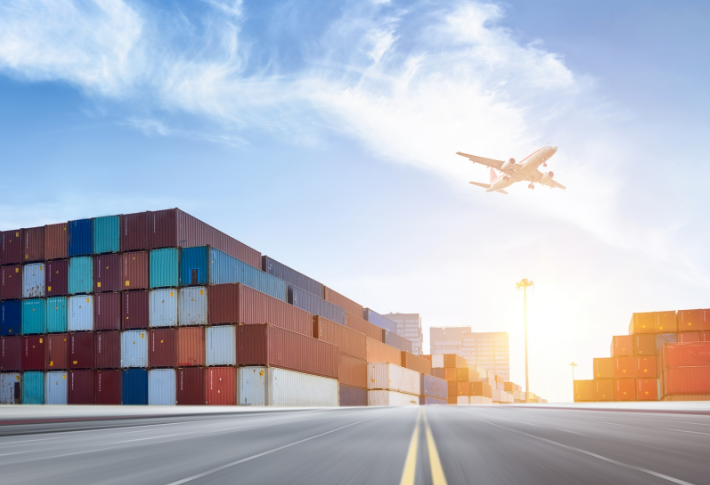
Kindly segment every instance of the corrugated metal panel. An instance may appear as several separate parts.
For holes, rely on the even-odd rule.
[[[30,264],[26,264],[23,269],[23,298],[40,298],[45,296],[45,267],[44,263],[34,263]]]
[[[22,379],[22,404],[39,405],[44,404],[44,392],[45,382],[44,384],[45,373],[40,371],[31,371],[23,373]]]
[[[635,384],[635,379],[616,379],[614,382],[614,401],[636,401]]]
[[[30,300],[22,300],[22,334],[42,334],[46,333],[46,300],[42,299],[34,299]]]
[[[207,285],[209,282],[209,252],[206,246],[200,247],[191,247],[182,249],[180,260],[180,285],[183,286]]]
[[[122,314],[122,329],[143,329],[149,327],[149,294],[148,290],[136,290],[138,291],[123,292],[121,308]]]
[[[148,371],[148,405],[176,405],[176,373],[175,369],[152,369]]]
[[[692,343],[684,343],[668,344],[663,347],[661,352],[662,360],[662,364],[663,368],[694,366],[710,366],[710,342],[694,342]]]
[[[205,366],[205,331],[204,327],[179,327],[177,330],[177,366],[181,367],[186,366]]]
[[[447,405],[449,402],[445,399],[440,399],[431,397],[421,396],[419,399],[419,404],[422,405]],[[472,402],[470,401],[471,404]]]
[[[70,333],[68,337],[68,367],[71,369],[91,369],[95,368],[95,338],[93,333],[89,332],[79,332],[75,333]]]
[[[703,310],[699,309],[693,310],[679,310],[677,313],[677,321],[676,330],[669,330],[665,332],[674,332],[697,331],[702,329],[704,321],[703,314]]]
[[[95,365],[97,369],[116,369],[121,368],[121,332],[117,331],[106,331],[95,333]]]
[[[679,344],[680,343],[701,342],[700,336],[700,332],[679,332],[677,335]]]
[[[175,248],[165,248],[150,251],[149,260],[149,276],[150,288],[175,287],[179,286],[179,249]]]
[[[341,407],[350,406],[367,406],[368,400],[367,396],[368,390],[357,388],[340,384],[339,389],[339,402]]]
[[[130,330],[122,332],[121,338],[121,367],[125,368],[132,367],[144,368],[148,367],[148,345],[147,332],[144,330]]]
[[[98,217],[93,219],[93,254],[112,253],[118,253],[120,250],[120,216],[110,216]]]
[[[364,334],[368,337],[381,342],[382,340],[382,329],[371,323],[355,315],[347,313],[345,315],[345,326]]]
[[[420,385],[421,395],[424,396],[446,400],[448,391],[447,381],[443,379],[426,374],[422,374],[420,378]]]
[[[0,232],[0,264],[4,265],[15,264],[23,263],[23,229],[13,230]]]
[[[412,353],[412,342],[404,337],[392,332],[382,329],[382,341],[386,344],[396,348],[402,351]]]
[[[122,256],[122,277],[124,282],[123,287],[124,290],[142,289],[147,289],[149,285],[149,254],[145,251],[125,253]]]
[[[324,295],[324,285],[317,281],[267,256],[263,256],[262,261],[262,267],[263,271],[285,281],[287,283],[302,289],[314,295]]]
[[[93,254],[93,233],[92,220],[90,219],[83,219],[68,222],[68,228],[67,245],[69,257],[88,255]]]
[[[313,337],[337,346],[341,354],[345,354],[358,359],[365,360],[367,357],[367,351],[366,336],[359,332],[319,316],[314,316],[314,330]]]
[[[21,319],[22,303],[18,300],[10,300],[6,301],[0,302],[0,335],[4,336],[15,335],[20,335],[22,332],[22,317]]]
[[[68,269],[69,261],[65,259],[62,260],[50,261],[46,263],[46,290],[47,296],[64,296],[68,295]]]
[[[67,297],[61,296],[63,297],[54,297],[46,299],[46,329],[47,333],[57,333],[66,332],[68,328],[68,314]]]
[[[179,309],[178,321],[180,326],[199,325],[208,325],[208,287],[189,287],[180,289],[178,301]]]
[[[616,336],[612,337],[611,352],[611,357],[616,357],[633,356],[633,339],[632,335],[624,335],[622,336]]]
[[[60,334],[52,334],[46,336],[47,340],[45,358],[45,368],[48,370],[64,370],[68,368],[68,354],[67,350],[68,346],[68,336],[65,332]]]
[[[178,325],[178,290],[173,288],[151,290],[149,294],[149,327],[169,327]]]
[[[146,369],[127,369],[123,371],[122,378],[122,405],[148,405],[148,375]]]
[[[222,252],[214,248],[210,248],[210,275],[209,280],[211,285],[234,283],[241,283],[256,290],[283,301],[288,301],[288,288],[285,282],[252,266]]]
[[[45,378],[45,404],[52,405],[66,405],[68,402],[68,373],[65,371],[51,371],[46,373]]]
[[[148,354],[148,363],[149,367],[177,367],[177,336],[176,329],[172,328],[163,328],[149,331],[148,337],[149,341]]]
[[[385,363],[371,363],[367,365],[368,371],[368,389],[371,390],[377,389],[390,390],[416,395],[420,395],[420,374],[415,371],[409,370],[397,365]]]
[[[401,355],[402,367],[413,370],[421,374],[431,374],[431,363],[427,360],[413,354],[409,352],[403,351]],[[464,369],[467,371],[470,369]]]
[[[139,213],[121,215],[121,229],[120,240],[121,252],[124,252],[148,249],[147,242],[147,212],[141,212]]]
[[[77,331],[93,331],[94,327],[94,316],[93,295],[76,295],[68,298],[68,329],[70,332]]]
[[[346,320],[345,311],[340,307],[306,291],[294,286],[288,286],[288,301],[294,306],[304,310],[314,315],[318,315],[338,323],[344,326]]]
[[[8,336],[6,337],[0,337],[0,371],[18,371],[22,370],[21,360],[22,358],[22,336]]]
[[[67,223],[59,223],[45,226],[45,260],[64,259],[68,257],[67,239],[68,234]]]
[[[645,357],[635,357],[635,364],[636,368],[635,377],[638,378],[645,378],[645,379],[658,377],[657,374],[657,360],[655,356],[651,356]]]
[[[115,293],[101,293],[94,295],[94,326],[95,330],[121,330],[121,294],[117,292]]]
[[[25,229],[23,237],[24,241],[23,247],[24,245],[23,256],[24,262],[43,261],[45,260],[45,226]]]
[[[656,325],[654,331],[657,333],[661,333],[674,332],[678,331],[678,327],[676,313],[675,311],[668,311],[664,312],[656,312]]]
[[[399,406],[418,405],[419,401],[419,397],[401,393],[395,391],[379,390],[367,390],[368,398],[368,406]]]
[[[0,373],[0,404],[21,404],[22,394],[22,377],[20,373]]]
[[[683,395],[698,394],[710,394],[710,367],[677,367],[664,369],[662,382],[663,384],[663,392],[664,396],[671,394],[679,394]]]
[[[655,355],[656,345],[656,339],[655,334],[638,334],[633,336],[633,350],[635,356],[646,355]]]
[[[209,327],[205,329],[206,355],[206,366],[229,366],[236,365],[236,327],[232,325],[225,325],[227,326]]]
[[[339,358],[339,375],[338,379],[340,383],[356,387],[363,388],[367,388],[367,364],[366,360],[356,359],[340,353]]]
[[[656,401],[660,399],[659,392],[659,379],[636,379],[636,397],[638,401]]]
[[[22,299],[22,275],[21,266],[19,265],[5,266],[0,267],[0,300],[18,299],[16,300]]]
[[[83,256],[81,257],[73,257],[69,259],[68,282],[68,293],[73,295],[74,294],[91,293],[93,288],[93,258],[89,256]]]
[[[90,405],[95,404],[95,392],[94,388],[95,380],[93,370],[74,370],[69,371],[68,384],[67,403],[71,405]]]
[[[198,367],[192,368],[183,368],[177,369],[177,386],[176,399],[178,405],[205,405],[205,369]]]
[[[93,276],[94,292],[98,293],[103,292],[114,292],[122,290],[123,281],[121,271],[121,254],[107,254],[105,255],[98,255],[94,257],[93,266]]]
[[[94,390],[95,388],[95,403],[98,405],[121,405],[121,376],[122,372],[119,370],[97,370],[94,375],[95,379]]]
[[[396,323],[368,308],[365,308],[363,312],[363,318],[373,324],[383,329],[396,333]]]
[[[205,370],[205,403],[208,405],[237,405],[237,400],[236,391],[237,369],[233,367],[210,367]]]
[[[323,297],[325,300],[343,308],[347,313],[351,313],[355,315],[363,315],[364,308],[359,304],[330,288],[325,285]]]
[[[367,337],[367,363],[391,363],[397,365],[401,364],[401,351],[395,348],[385,344],[377,340]]]
[[[237,387],[238,405],[253,406],[276,406],[305,407],[338,406],[339,398],[338,381],[334,379],[306,374],[290,370],[262,366],[256,367],[251,366],[238,368]]]

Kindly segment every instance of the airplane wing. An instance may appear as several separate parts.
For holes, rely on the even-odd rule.
[[[561,184],[557,182],[553,179],[543,183],[541,180],[544,174],[538,170],[535,173],[525,179],[527,181],[539,183],[547,186],[553,188],[559,188],[564,190],[567,188]]]
[[[491,159],[486,158],[468,154],[461,152],[456,152],[456,154],[467,158],[473,162],[481,164],[495,169],[500,170],[504,163],[503,161]]]

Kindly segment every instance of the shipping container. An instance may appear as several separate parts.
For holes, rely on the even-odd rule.
[[[197,286],[199,287],[186,287],[179,290],[178,304],[179,308],[178,317],[179,326],[204,325],[208,324],[208,287]]]
[[[629,335],[632,335],[642,333],[656,333],[657,316],[656,312],[649,312],[647,313],[633,313],[629,326]]]
[[[470,404],[469,396],[467,395],[457,395],[457,400],[456,404],[459,405],[466,405]]]
[[[700,342],[701,340],[700,336],[700,332],[680,332],[677,334],[679,343],[683,343]]]
[[[264,322],[309,336],[313,336],[313,322],[311,314],[282,301],[238,283],[229,285],[217,285],[209,288],[208,297],[208,318],[211,325],[234,323],[243,324],[256,324]]]
[[[180,285],[179,276],[179,259],[180,253],[178,248],[165,248],[150,251],[149,260],[149,283],[150,288],[176,287]]]
[[[94,256],[93,267],[93,276],[94,292],[98,293],[107,292],[117,292],[122,290],[123,281],[121,271],[122,267],[120,254],[106,254]]]
[[[44,391],[45,383],[44,381],[45,373],[41,371],[31,371],[23,373],[21,386],[22,390],[22,404],[29,405],[40,405],[44,404]]]
[[[64,370],[68,369],[68,336],[65,332],[58,334],[51,334],[46,336],[47,341],[46,345],[45,362],[45,369],[49,371],[54,370]]]
[[[363,360],[367,360],[367,349],[366,336],[360,332],[344,326],[320,316],[314,316],[313,337],[336,346],[341,354],[344,354],[357,359]]]
[[[95,369],[95,335],[91,332],[78,332],[76,333],[69,333],[68,338],[67,350],[68,356],[68,365],[69,369]]]
[[[237,370],[235,367],[211,367],[205,369],[205,404],[212,405],[233,406],[237,404],[237,394],[236,390]]]
[[[45,404],[50,405],[66,405],[68,402],[68,375],[67,371],[50,371],[45,374]]]
[[[93,259],[89,256],[83,256],[79,257],[73,257],[69,259],[68,270],[68,293],[71,295],[84,293],[85,294],[91,293],[93,289]]]
[[[93,254],[112,253],[117,253],[121,251],[120,244],[120,215],[108,216],[93,218]]]
[[[594,401],[602,402],[605,401],[614,401],[614,389],[615,391],[614,383],[615,381],[611,379],[594,379]]]
[[[179,327],[177,330],[177,366],[182,367],[201,366],[205,366],[205,331],[204,327]]]
[[[209,248],[205,246],[200,247],[194,247],[184,248],[181,252],[179,271],[179,282],[180,286],[194,286],[198,285],[203,286],[210,284],[209,265]]]
[[[324,285],[317,281],[267,256],[262,256],[262,270],[267,273],[272,275],[284,281],[289,284],[304,290],[314,295],[324,295]]]
[[[144,330],[130,330],[122,332],[121,338],[121,368],[133,367],[144,368],[148,367],[148,345],[147,332]]]
[[[595,379],[607,379],[614,378],[614,373],[615,367],[613,358],[593,358],[594,376]]]
[[[369,363],[391,363],[397,365],[401,364],[401,352],[400,350],[385,344],[377,340],[368,337],[366,341],[367,345],[367,357],[366,361]]]
[[[590,402],[594,401],[594,380],[574,380],[574,402]]]
[[[68,287],[68,283],[69,261],[66,259],[50,261],[46,262],[45,281],[46,293],[48,297],[59,296],[65,296],[69,294]]]
[[[473,376],[469,369],[470,368],[456,368],[456,381],[461,382],[465,382],[474,381]],[[500,381],[500,385],[497,389],[504,389],[504,384]]]
[[[4,372],[0,374],[0,404],[22,404],[22,375],[19,373]]]
[[[390,332],[397,333],[396,323],[389,319],[366,307],[363,312],[363,319],[381,328]]]
[[[23,242],[23,258],[24,262],[36,262],[45,260],[45,226],[24,229]]]
[[[149,343],[148,348],[148,366],[152,368],[161,367],[177,367],[177,334],[176,329],[172,328],[151,329],[148,334]]]
[[[68,326],[68,314],[67,297],[63,296],[61,297],[55,297],[47,298],[46,303],[46,329],[47,333],[58,333],[67,332]]]
[[[444,368],[468,368],[468,362],[462,357],[456,354],[444,354]]]
[[[368,380],[368,390],[374,390],[379,389],[396,391],[409,394],[420,395],[420,376],[417,372],[389,363],[368,363],[368,372],[367,376]]]
[[[18,300],[22,298],[22,289],[23,291],[21,265],[17,264],[16,265],[4,266],[0,267],[0,300]]]
[[[661,353],[662,359],[662,364],[663,368],[693,366],[710,366],[710,343],[706,342],[697,342],[693,343],[685,343],[669,344],[664,346]]]
[[[431,374],[431,363],[425,359],[415,355],[408,352],[401,352],[401,363],[402,367],[409,369],[414,370],[421,374]]]
[[[339,354],[339,375],[338,379],[341,384],[347,385],[360,388],[367,388],[367,362],[364,360],[354,358],[343,354]]]
[[[46,333],[46,300],[42,299],[34,299],[30,300],[22,300],[21,317],[22,334],[42,334]]]
[[[68,226],[67,243],[68,255],[69,257],[89,255],[93,254],[93,234],[92,219],[83,219],[81,220],[69,221]]]
[[[147,240],[147,212],[141,212],[139,213],[120,215],[121,223],[120,244],[121,252],[125,252],[148,249]]]
[[[122,260],[121,271],[123,283],[123,290],[147,289],[149,286],[149,256],[147,251],[140,251],[138,252],[122,253]]]
[[[147,329],[149,326],[149,294],[148,290],[137,290],[137,291],[122,292],[121,308],[122,316],[122,329],[126,330],[131,329]]]
[[[239,405],[248,406],[274,406],[309,407],[338,406],[339,400],[338,380],[334,379],[307,374],[290,370],[260,366],[239,367],[237,374],[237,396]]]
[[[382,390],[368,390],[368,406],[398,406],[419,405],[419,397],[394,391]]]
[[[492,404],[492,399],[487,397],[481,396],[469,396],[469,400],[470,404],[483,404],[488,405]]]
[[[324,285],[323,299],[342,308],[345,312],[360,316],[364,314],[364,308],[359,304],[330,288]]]
[[[122,370],[96,370],[94,374],[95,384],[94,382],[95,398],[95,404],[100,405],[121,405],[121,380]]]
[[[206,358],[206,366],[232,366],[237,364],[236,359],[236,327],[232,325],[223,325],[225,326],[209,327],[205,328]]]
[[[448,392],[448,385],[445,380],[428,374],[422,374],[420,377],[420,387],[422,396],[446,400]]]
[[[101,293],[94,295],[94,329],[98,331],[109,330],[121,330],[121,294],[117,292],[113,293]]]
[[[65,259],[68,257],[67,239],[68,233],[67,227],[69,223],[59,223],[45,226],[45,231],[44,254],[46,260]]]
[[[91,405],[95,404],[95,378],[93,370],[71,370],[68,374],[67,404],[72,405]]]
[[[664,333],[662,334],[656,334],[656,354],[660,353],[663,345],[670,343],[677,343],[677,333]]]
[[[612,337],[611,350],[611,357],[622,357],[633,356],[633,335],[623,335],[621,336],[616,336]]]
[[[22,371],[22,336],[6,336],[4,337],[0,337],[0,371],[6,372],[11,371]]]
[[[614,379],[614,401],[636,401],[636,397],[635,386],[636,382],[635,379]]]
[[[32,263],[24,265],[23,272],[23,298],[41,298],[45,296],[45,263]]]
[[[176,395],[176,369],[152,369],[148,371],[148,405],[176,405],[177,400]]]
[[[173,288],[160,289],[150,290],[149,297],[149,327],[173,327],[178,325],[178,290]]]
[[[677,313],[677,330],[670,330],[670,332],[675,332],[698,331],[702,329],[703,325],[703,310],[699,309],[693,310],[679,310]]]
[[[9,300],[0,302],[0,336],[20,335],[22,332],[22,303],[18,300]]]
[[[667,395],[662,398],[661,401],[710,401],[710,394],[695,394],[697,395],[691,394],[686,395],[676,394]]]
[[[663,389],[663,395],[674,394],[681,394],[685,395],[696,394],[710,394],[710,366],[702,367],[676,367],[664,369],[662,381]]]
[[[633,336],[633,350],[635,356],[652,356],[656,354],[656,334],[638,334]]]
[[[80,331],[94,331],[94,314],[93,295],[77,295],[68,298],[67,304],[68,308],[68,320],[67,324],[69,332]]]
[[[412,342],[404,337],[392,332],[382,329],[382,342],[398,349],[401,351],[412,353]]]
[[[458,396],[469,396],[470,394],[469,382],[465,381],[467,382],[457,382],[456,385],[456,392]]]
[[[505,391],[507,392],[522,391],[522,386],[516,384],[512,382],[506,382],[504,388]],[[612,375],[613,373],[613,363],[610,363],[609,365]],[[595,375],[596,377],[596,373],[595,371]]]
[[[382,329],[379,327],[355,315],[347,313],[345,315],[345,326],[361,333],[372,339],[382,342]]]
[[[0,265],[18,264],[23,262],[23,229],[18,229],[14,230],[0,232],[0,243],[1,247],[0,252]]]
[[[123,370],[121,379],[122,381],[122,405],[148,405],[148,374],[146,369],[137,368]]]
[[[181,368],[177,369],[177,380],[176,401],[177,405],[205,405],[205,369],[201,367],[192,367],[190,368]]]
[[[636,399],[639,401],[657,401],[660,397],[660,379],[636,379]]]
[[[469,382],[469,394],[472,396],[481,396],[489,398],[492,398],[493,394],[493,390],[489,384],[485,382],[479,382]]]
[[[294,306],[312,314],[321,316],[342,325],[346,325],[345,311],[340,307],[306,291],[295,286],[289,285],[288,290],[288,302]],[[357,328],[354,328],[359,331],[363,331]]]
[[[706,331],[704,332],[700,332],[702,342],[709,342],[710,340],[710,331]]]
[[[235,283],[241,283],[251,288],[283,301],[288,301],[288,288],[285,282],[248,264],[226,254],[214,248],[207,248],[209,260],[209,284],[213,285]],[[183,251],[196,251],[201,248],[191,248]]]
[[[368,401],[367,398],[367,389],[357,388],[340,384],[339,389],[339,402],[341,407],[352,406],[367,406]]]
[[[656,312],[655,329],[654,328],[655,333],[662,333],[677,332],[677,317],[675,311],[665,311],[663,312]]]
[[[419,400],[419,404],[422,405],[447,405],[448,403],[446,399],[441,399],[424,396],[420,396]]]
[[[117,369],[121,368],[121,331],[100,331],[95,333],[95,367],[98,369]]]

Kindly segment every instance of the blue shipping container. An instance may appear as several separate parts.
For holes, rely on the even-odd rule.
[[[4,336],[13,335],[21,335],[21,326],[22,322],[21,317],[21,302],[18,300],[9,300],[0,302],[0,335]]]
[[[68,251],[68,256],[74,256],[89,255],[93,254],[93,250],[92,219],[83,219],[81,220],[70,221],[68,224],[67,245]]]
[[[41,299],[22,300],[22,334],[42,334],[46,333],[46,300]]]
[[[120,250],[120,216],[109,216],[93,218],[93,254],[114,253],[118,253]]]
[[[677,343],[677,333],[660,333],[656,335],[656,353],[660,353],[663,345],[670,343]]]
[[[149,276],[150,288],[177,287],[179,284],[179,248],[165,248],[150,251],[149,260]]]
[[[422,374],[420,379],[420,388],[422,396],[432,398],[444,400],[445,405],[447,403],[448,393],[448,384],[446,380],[427,374]]]
[[[22,384],[22,404],[33,404],[40,405],[44,403],[45,373],[41,371],[29,371],[23,373]]]
[[[448,402],[449,401],[430,397],[422,396],[418,399],[420,400],[420,405],[448,405]]]
[[[345,312],[342,307],[336,305],[329,302],[298,287],[292,285],[288,285],[288,302],[298,308],[305,310],[313,315],[317,315],[336,322],[345,326]]]
[[[148,405],[148,373],[146,369],[139,369],[136,368],[124,370],[122,376],[122,405]]]
[[[382,329],[382,341],[386,344],[396,348],[402,351],[413,352],[412,347],[412,342],[404,337],[401,336],[393,332]]]
[[[46,300],[46,313],[47,311],[46,323],[47,333],[60,333],[67,332],[67,317],[68,313],[67,306],[67,297],[53,297]]]
[[[324,285],[317,281],[267,256],[262,256],[262,267],[263,271],[283,280],[287,283],[305,290],[312,294],[320,296],[324,295]]]
[[[396,323],[368,308],[363,309],[363,318],[369,322],[373,324],[391,332],[396,332]]]
[[[81,257],[74,257],[69,259],[68,278],[68,290],[69,294],[74,294],[91,293],[93,288],[93,258],[89,256],[83,256]]]
[[[204,246],[197,247],[183,248],[181,253],[180,264],[180,286],[206,286],[209,282],[209,276],[208,271],[209,267],[208,260],[208,247]]]

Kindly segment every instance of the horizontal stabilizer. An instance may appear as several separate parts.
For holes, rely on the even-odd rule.
[[[479,186],[483,188],[488,189],[490,188],[490,184],[481,183],[477,182],[468,182],[471,184]]]
[[[507,195],[509,195],[507,194],[509,193],[504,190],[498,190],[497,192]]]

